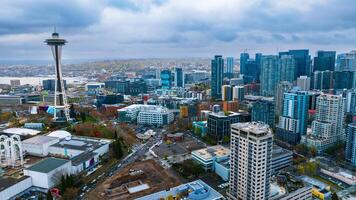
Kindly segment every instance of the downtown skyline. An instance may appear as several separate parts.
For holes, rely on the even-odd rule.
[[[310,53],[313,57],[317,50],[334,50],[338,53],[348,52],[353,49],[356,40],[353,36],[356,32],[355,14],[356,2],[345,0],[340,1],[332,0],[302,1],[253,0],[247,2],[240,0],[207,1],[199,0],[192,2],[184,0],[156,0],[88,1],[84,0],[68,1],[54,1],[43,0],[32,3],[21,0],[5,0],[0,2],[1,9],[0,14],[0,60],[50,60],[51,56],[43,42],[53,30],[54,26],[69,43],[63,56],[63,60],[70,59],[80,60],[97,59],[163,58],[210,57],[214,54],[220,54],[237,57],[240,52],[246,51],[251,53],[258,52],[265,54],[272,54],[290,49],[310,49]]]

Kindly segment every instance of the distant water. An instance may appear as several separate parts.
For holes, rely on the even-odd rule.
[[[0,84],[10,84],[10,80],[20,80],[21,85],[29,84],[32,85],[42,85],[42,80],[50,79],[54,79],[54,76],[48,76],[44,77],[0,77]],[[82,77],[64,77],[64,80],[66,80],[68,84],[75,83],[82,83],[86,81],[86,78]]]

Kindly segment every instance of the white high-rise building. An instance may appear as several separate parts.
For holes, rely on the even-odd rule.
[[[264,200],[269,199],[270,189],[271,163],[272,159],[273,137],[272,131],[267,124],[256,122],[248,122],[246,123],[237,123],[231,125],[230,172],[230,188],[228,194],[229,198],[235,200],[243,199],[246,200],[256,200],[254,199]]]
[[[233,89],[233,100],[235,100],[242,101],[244,98],[244,86],[234,86]]]
[[[311,79],[309,77],[305,76],[301,76],[297,78],[297,87],[298,85],[301,89],[301,90],[305,91],[309,91],[310,89],[310,81]]]
[[[320,152],[325,150],[337,142],[345,139],[345,135],[343,125],[345,115],[345,99],[340,95],[322,94],[317,97],[316,108],[316,114],[315,119],[312,123],[312,134],[308,136],[302,136],[302,143],[305,143],[306,145],[314,147]]]

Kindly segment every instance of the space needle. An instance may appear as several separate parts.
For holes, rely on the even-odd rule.
[[[60,38],[58,32],[57,34],[56,30],[52,34],[52,38],[48,39],[45,40],[45,43],[51,47],[51,49],[55,63],[55,70],[56,74],[55,83],[54,104],[54,121],[59,122],[63,122],[70,121],[69,111],[69,107],[67,103],[67,100],[65,92],[64,84],[62,76],[61,64],[62,48],[67,42],[65,39]]]

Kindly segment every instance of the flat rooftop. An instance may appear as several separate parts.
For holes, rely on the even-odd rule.
[[[22,142],[22,143],[27,144],[34,144],[38,145],[47,143],[53,141],[58,140],[58,138],[49,136],[41,135],[37,135],[39,136],[35,136],[30,138],[23,141]]]
[[[234,128],[245,131],[246,132],[251,132],[256,134],[260,134],[265,133],[270,131],[269,127],[270,126],[264,123],[254,122],[247,122],[245,123],[236,123],[231,125],[232,128]]]
[[[78,150],[83,151],[91,150],[95,150],[105,145],[110,143],[108,140],[98,139],[83,137],[72,136],[70,140],[62,139],[59,142],[52,145],[51,144],[52,147],[63,148]]]
[[[57,158],[49,157],[47,158],[42,160],[27,168],[27,170],[39,172],[43,173],[47,173],[52,171],[61,166],[69,162],[69,160]]]
[[[197,150],[193,151],[192,154],[196,154],[195,155],[200,157],[204,159],[205,160],[209,160],[213,158],[214,157],[220,158],[223,157],[228,156],[230,155],[230,151],[229,149],[224,147],[220,145],[215,145],[217,146],[213,146]]]
[[[284,148],[280,147],[276,145],[273,145],[272,156],[272,158],[277,158],[281,156],[288,155],[293,155],[293,151],[292,153],[291,151]]]
[[[200,179],[195,181],[184,184],[171,188],[168,190],[164,190],[135,199],[138,200],[149,200],[168,199],[170,195],[171,196],[175,197],[180,195],[185,192],[188,194],[181,199],[190,199],[209,200],[213,200],[222,199],[223,197],[220,193],[215,190],[208,185]]]
[[[131,111],[144,112],[150,112],[159,113],[168,112],[170,111],[166,108],[162,106],[156,105],[150,105],[138,104],[134,104],[120,109],[117,110],[120,111],[128,111],[133,112]]]
[[[19,178],[15,178],[9,177],[0,176],[0,192],[14,185],[19,182],[24,180],[31,177],[28,176],[23,176]]]

